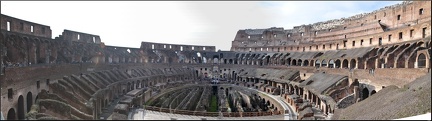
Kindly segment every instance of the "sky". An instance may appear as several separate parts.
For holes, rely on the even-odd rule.
[[[139,48],[142,41],[175,44],[215,46],[217,50],[229,51],[237,31],[241,29],[261,29],[273,27],[282,27],[286,29],[291,29],[295,26],[342,18],[347,18],[354,15],[373,11],[384,7],[403,2],[401,1],[1,1],[1,13],[7,15],[17,18],[41,24],[50,26],[53,38],[58,36],[66,29],[100,36],[102,41],[107,45],[124,47]]]

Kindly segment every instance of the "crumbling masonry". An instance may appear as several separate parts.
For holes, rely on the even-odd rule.
[[[431,71],[431,1],[408,1],[387,7],[365,14],[306,25],[296,26],[291,29],[273,27],[266,29],[247,29],[238,31],[233,41],[231,51],[215,51],[215,46],[184,45],[163,43],[142,42],[140,48],[133,48],[110,46],[105,45],[100,36],[70,30],[66,30],[53,40],[50,27],[1,14],[0,57],[1,111],[6,119],[100,119],[109,106],[119,99],[121,100],[116,110],[124,115],[134,106],[142,106],[148,100],[157,101],[159,97],[168,98],[170,101],[158,102],[145,109],[190,115],[219,116],[214,113],[197,113],[205,110],[209,105],[211,86],[215,85],[212,80],[219,80],[218,93],[218,110],[222,111],[224,116],[242,117],[246,116],[279,115],[285,112],[279,103],[263,95],[250,91],[255,89],[268,94],[279,96],[297,112],[297,119],[324,119],[332,115],[335,109],[347,107],[354,103],[365,100],[387,86],[394,85],[400,87]],[[177,99],[174,94],[185,96]]]

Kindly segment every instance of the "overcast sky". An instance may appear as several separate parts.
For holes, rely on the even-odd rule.
[[[120,1],[24,1],[1,1],[1,13],[10,16],[41,24],[51,26],[53,39],[66,29],[92,34],[99,35],[105,44],[126,47],[139,48],[141,41],[178,44],[205,45],[210,45],[222,50],[229,50],[236,33],[239,29],[281,27],[287,29],[304,24],[311,24],[317,22],[347,17],[366,12],[371,12],[386,6],[393,5],[402,1],[279,1],[275,2],[253,1],[238,1],[236,2],[224,1]]]

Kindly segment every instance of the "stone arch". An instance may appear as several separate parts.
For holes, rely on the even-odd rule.
[[[269,65],[270,63],[270,55],[267,55],[265,58],[265,63],[266,61],[265,65]]]
[[[26,97],[27,103],[27,112],[29,112],[33,103],[32,93],[30,92],[28,92]]]
[[[300,95],[299,94],[299,92],[298,94],[299,90],[299,88],[296,84],[294,87],[294,94]]]
[[[357,64],[355,59],[351,59],[350,62],[350,68],[352,69],[356,68],[356,66]]]
[[[18,119],[21,120],[25,119],[25,112],[24,109],[25,111],[24,106],[24,98],[21,94],[18,99]]]
[[[377,92],[374,90],[372,90],[370,94],[370,96],[371,96]]]
[[[355,87],[355,86],[359,87],[359,83],[358,79],[354,79],[353,84],[352,82],[349,88],[349,93],[354,93]]]
[[[341,62],[338,58],[335,62],[335,68],[340,68],[341,66]]]
[[[285,65],[285,60],[284,59],[280,59],[281,64],[279,65]]]
[[[348,68],[348,60],[346,59],[344,59],[342,63],[342,68]]]
[[[317,67],[317,68],[321,66],[320,62],[321,63],[319,60],[316,60],[315,63],[315,67]]]
[[[321,63],[321,67],[327,67],[327,62],[324,58]]]
[[[312,66],[313,67],[315,63],[314,64],[315,61],[313,59],[309,61],[309,65],[307,66]]]
[[[292,65],[295,66],[297,65],[297,62],[294,58],[292,61]]]
[[[7,120],[16,120],[17,119],[16,115],[15,110],[14,108],[10,108],[7,115]]]
[[[297,64],[298,66],[302,66],[302,61],[303,60],[299,59]]]
[[[369,97],[369,91],[366,87],[362,89],[362,95],[361,99],[363,100]]]
[[[286,61],[287,65],[291,65],[291,58],[288,58]]]
[[[229,59],[229,64],[233,64],[233,59]]]
[[[309,64],[309,62],[310,61],[306,60],[303,62],[303,66],[308,66]]]
[[[331,68],[335,68],[335,63],[333,59],[330,59],[328,63],[328,67]]]
[[[425,55],[423,53],[419,54],[419,56],[417,58],[417,64],[418,66],[416,67],[421,68],[426,68],[427,66],[426,67],[427,63],[426,65],[427,60]]]

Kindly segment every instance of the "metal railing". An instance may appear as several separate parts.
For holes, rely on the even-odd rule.
[[[184,115],[203,116],[212,117],[216,117],[220,116],[220,113],[218,112],[207,112],[197,111],[181,110],[177,110],[173,109],[156,107],[152,106],[146,106],[145,109],[148,110],[161,112],[168,113],[179,114]],[[272,111],[270,112],[222,112],[222,116],[225,117],[249,117],[264,116],[279,115],[284,113],[280,111]]]

